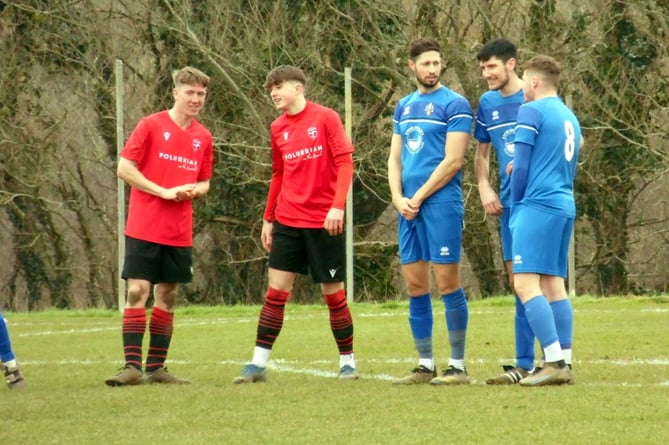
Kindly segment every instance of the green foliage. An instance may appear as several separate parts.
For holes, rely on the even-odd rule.
[[[667,47],[664,34],[669,13],[666,2],[603,0],[594,2],[514,1],[403,2],[396,0],[348,0],[208,1],[88,2],[27,0],[2,2],[0,21],[2,75],[0,79],[0,170],[0,220],[13,250],[2,270],[2,303],[14,308],[113,306],[117,290],[115,190],[116,128],[113,67],[116,58],[124,61],[126,135],[142,115],[172,106],[171,71],[184,65],[195,65],[213,77],[202,121],[215,136],[216,164],[210,195],[196,204],[196,282],[184,289],[183,298],[192,304],[259,303],[265,291],[266,259],[258,240],[270,171],[268,124],[278,115],[262,86],[267,72],[280,63],[304,67],[310,79],[308,96],[345,114],[343,69],[352,67],[351,135],[355,146],[354,235],[357,244],[386,242],[388,233],[377,239],[379,217],[389,206],[386,163],[396,101],[414,88],[406,66],[406,46],[412,38],[431,34],[443,44],[447,68],[442,81],[469,98],[474,106],[485,88],[473,54],[487,39],[504,35],[518,43],[522,60],[541,52],[555,56],[565,66],[561,94],[571,99],[584,128],[586,140],[577,177],[578,235],[577,277],[582,290],[604,294],[666,289],[666,273],[653,285],[631,283],[630,268],[646,269],[628,254],[637,240],[662,252],[666,216],[645,217],[639,196],[666,173]],[[496,223],[484,217],[478,198],[470,154],[465,168],[466,220],[464,246],[471,273],[466,282],[483,298],[505,292],[506,276],[499,258]],[[356,254],[355,275],[356,299],[375,302],[396,295],[394,251],[364,248]],[[296,287],[295,301],[315,302],[321,296],[305,281]],[[655,231],[653,236],[638,230],[647,227]],[[25,214],[18,220],[16,206]]]
[[[359,296],[358,301],[377,302],[383,302],[397,298],[405,294],[403,289],[397,289],[394,285],[395,268],[398,267],[395,260],[398,248],[397,243],[358,245],[355,251],[354,276],[355,295]]]
[[[616,1],[602,23],[603,33],[601,43],[593,45],[591,54],[592,60],[591,68],[582,74],[583,83],[591,94],[586,97],[596,99],[589,104],[595,110],[585,114],[583,121],[584,127],[603,127],[594,138],[597,150],[591,149],[590,137],[586,136],[586,147],[583,152],[584,166],[588,174],[578,176],[576,189],[580,214],[592,221],[597,247],[594,260],[599,292],[626,292],[630,290],[626,267],[629,233],[627,229],[628,220],[634,201],[631,196],[638,187],[636,178],[653,175],[652,171],[665,171],[667,158],[647,150],[648,136],[651,132],[648,101],[651,97],[644,79],[654,69],[653,64],[658,55],[657,47],[634,23],[629,15],[630,7],[625,3]]]

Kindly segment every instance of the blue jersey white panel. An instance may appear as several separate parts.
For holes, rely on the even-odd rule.
[[[443,86],[430,94],[421,94],[417,91],[401,99],[396,107],[393,120],[395,134],[401,135],[403,142],[401,155],[403,196],[411,197],[426,182],[432,173],[444,159],[447,134],[451,132],[471,133],[473,114],[470,104],[464,97]],[[449,183],[427,199],[434,202],[462,201],[461,186],[462,174],[461,170]]]
[[[581,127],[576,117],[559,97],[548,97],[527,103],[521,106],[518,114],[515,141],[527,143],[532,146],[526,187],[522,203],[526,205],[569,217],[574,218],[576,213],[573,191],[573,185],[581,144]]]
[[[480,98],[476,116],[474,136],[480,143],[491,143],[495,151],[498,164],[498,172],[500,180],[500,188],[499,195],[502,206],[506,208],[510,206],[510,183],[506,168],[509,163],[513,161],[515,128],[519,108],[525,99],[522,90],[508,96],[503,96],[498,89],[484,93]]]

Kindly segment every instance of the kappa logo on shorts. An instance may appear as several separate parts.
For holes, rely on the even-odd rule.
[[[337,271],[337,269],[329,269],[329,271],[331,278],[334,278]]]

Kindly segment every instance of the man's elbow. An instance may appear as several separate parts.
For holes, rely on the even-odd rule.
[[[462,169],[464,165],[464,160],[460,158],[456,159],[451,160],[449,164],[450,164],[451,168],[457,171]]]

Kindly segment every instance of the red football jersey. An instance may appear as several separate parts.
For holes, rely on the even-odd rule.
[[[336,111],[321,105],[308,101],[303,111],[294,115],[284,113],[271,124],[271,138],[273,171],[272,182],[264,216],[267,221],[279,220],[284,225],[301,228],[322,228],[327,213],[333,206],[337,183],[337,169],[333,158],[338,156],[352,153],[354,149],[346,134],[340,117]]]
[[[213,145],[211,132],[194,120],[188,129],[184,130],[175,124],[166,110],[143,118],[134,129],[122,151],[121,156],[136,163],[138,168],[147,179],[163,187],[168,188],[210,179],[212,175],[213,165]],[[185,247],[192,246],[193,212],[191,199],[178,202],[166,200],[131,187],[125,234],[130,237],[166,245]]]

